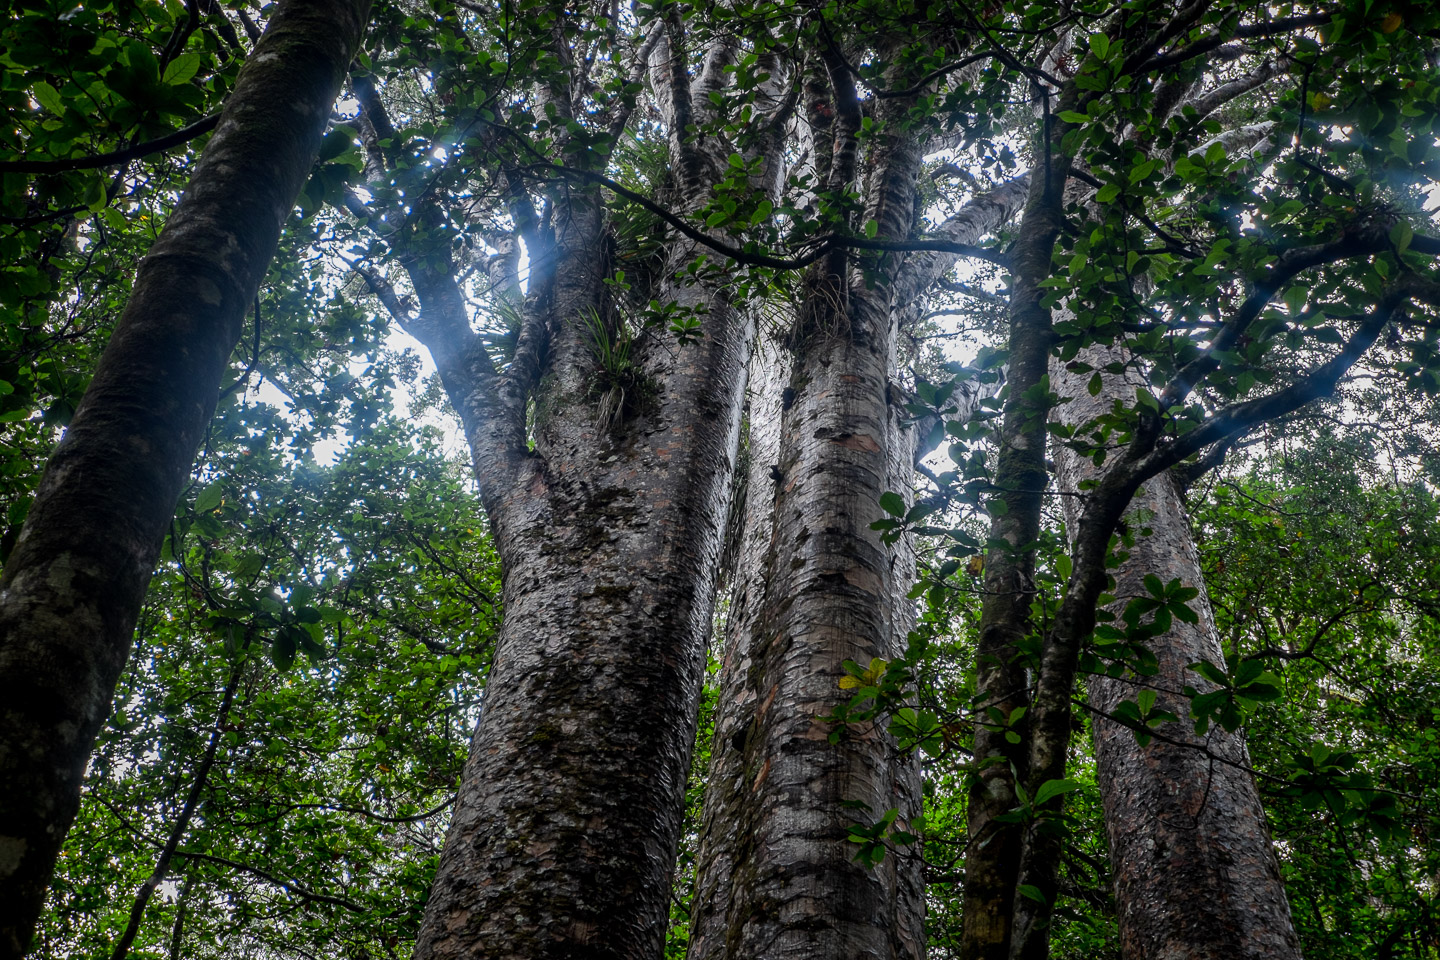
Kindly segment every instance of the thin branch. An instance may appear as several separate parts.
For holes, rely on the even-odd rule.
[[[111,960],[124,960],[138,932],[146,907],[156,888],[168,873],[170,862],[182,837],[188,828],[213,765],[244,666],[243,658],[232,667],[206,752],[194,776],[190,791],[165,843],[152,873],[141,885],[135,896],[128,923],[117,942],[111,955]]]
[[[367,809],[319,803],[285,803],[282,813],[300,809],[311,809],[354,814],[370,820],[386,823],[411,823],[429,819],[454,804],[457,798],[453,796],[434,807],[419,814],[401,817],[393,817],[379,814]]]
[[[292,893],[306,901],[322,903],[338,906],[355,913],[366,913],[367,908],[348,899],[319,893],[291,880],[287,880],[250,865],[219,856],[195,851],[176,850],[174,855],[185,859],[212,863],[250,874]]]
[[[1282,72],[1280,66],[1274,59],[1267,59],[1259,68],[1236,80],[1223,84],[1188,104],[1196,111],[1194,119],[1203,119],[1223,105],[1264,84]]]
[[[252,355],[245,369],[237,379],[222,390],[219,395],[222,400],[227,397],[247,386],[250,377],[258,366],[260,362],[262,321],[259,292],[254,298],[254,333],[252,349]]]
[[[1384,248],[1388,241],[1384,232],[1376,229],[1348,231],[1338,239],[1327,243],[1294,248],[1281,253],[1276,262],[1256,284],[1254,289],[1203,354],[1181,368],[1160,395],[1160,409],[1164,410],[1184,402],[1198,382],[1219,366],[1219,355],[1231,349],[1282,287],[1304,270],[1333,262],[1353,255],[1376,252]]]
[[[629,78],[631,83],[641,83],[649,68],[651,56],[665,34],[665,23],[658,19],[651,27],[642,44],[637,51]],[[628,124],[639,98],[634,98],[624,104],[610,123],[608,130],[610,145],[609,150],[613,151]]]
[[[88,157],[39,160],[0,161],[0,173],[50,174],[77,170],[94,169],[121,164],[172,148],[185,143],[213,130],[221,117],[218,111],[166,136],[109,153]]]
[[[1199,426],[1170,444],[1154,450],[1140,462],[1137,473],[1141,482],[1216,442],[1244,433],[1259,424],[1287,414],[1314,400],[1332,393],[1340,380],[1375,341],[1398,307],[1401,295],[1393,293],[1366,318],[1340,351],[1305,377],[1285,388],[1267,396],[1233,404],[1219,411]]]
[[[599,173],[548,164],[556,173],[602,186],[658,216],[687,237],[740,264],[781,270],[800,269],[816,262],[834,249],[856,249],[884,252],[938,251],[981,259],[1006,267],[1009,261],[1004,254],[987,248],[945,240],[921,238],[901,241],[873,239],[855,236],[829,235],[809,242],[815,246],[808,252],[793,258],[781,258],[745,249],[714,238],[648,198]]]
[[[878,99],[897,98],[912,96],[924,92],[932,82],[955,71],[982,60],[990,59],[993,55],[987,52],[968,56],[937,68],[925,74],[914,84],[910,87],[898,90],[881,89],[869,87]]]
[[[1227,34],[1215,33],[1176,51],[1155,57],[1148,62],[1127,69],[1126,73],[1137,74],[1170,70],[1187,61],[1203,55],[1237,39],[1254,39],[1270,37],[1309,27],[1325,25],[1333,20],[1334,12],[1322,12],[1254,24],[1242,25]]]

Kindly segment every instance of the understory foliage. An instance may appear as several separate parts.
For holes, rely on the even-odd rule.
[[[641,357],[684,356],[707,336],[708,302],[671,298],[694,287],[759,318],[759,336],[792,349],[840,334],[805,327],[803,270],[829,256],[879,276],[893,250],[864,217],[859,182],[818,183],[815,157],[847,143],[869,159],[897,131],[926,147],[909,252],[949,256],[939,278],[905,302],[892,396],[920,440],[915,484],[871,503],[877,542],[920,544],[906,655],[846,665],[848,705],[829,718],[837,739],[879,725],[924,768],[924,818],[858,810],[850,837],[858,862],[924,858],[929,956],[961,956],[966,862],[980,859],[970,795],[983,772],[1003,768],[1015,800],[993,820],[1055,845],[1048,879],[1016,886],[1020,900],[1041,904],[1054,958],[1121,956],[1093,726],[1128,726],[1138,746],[1226,732],[1244,738],[1305,954],[1338,958],[1440,957],[1440,497],[1434,398],[1440,393],[1440,287],[1434,279],[1438,14],[1421,3],[992,3],[486,4],[382,3],[234,357],[217,413],[171,527],[34,943],[36,957],[107,956],[130,927],[132,957],[402,957],[414,946],[503,614],[498,550],[453,427],[458,411],[400,328],[423,331],[423,278],[445,270],[482,358],[515,379],[525,455],[582,424],[587,443],[642,420],[663,398]],[[269,9],[248,2],[1,3],[0,41],[0,563],[15,545],[46,459],[75,410],[141,259],[172,209]],[[1146,577],[1144,595],[1116,596],[1113,574],[1150,529],[1124,510],[1136,488],[1171,476],[1182,482],[1204,583]],[[598,300],[533,342],[530,281],[548,271],[574,198],[593,198],[606,228]],[[706,781],[726,619],[721,602],[688,789],[665,955],[685,956]],[[1153,648],[1174,622],[1196,623],[1202,588],[1213,609],[1223,657],[1194,665],[1181,710],[1157,708]],[[972,244],[945,241],[947,225],[1018,179],[1058,178]],[[709,112],[686,118],[664,99],[655,50],[683,27],[692,46],[668,52],[680,73],[711,85]],[[998,567],[1017,570],[1014,641],[998,655],[980,649]],[[1134,696],[1102,715],[1084,692],[1088,674],[1133,683]],[[1096,468],[1072,489],[1048,473],[1058,449]],[[1017,670],[1024,691],[1002,710],[988,667]],[[670,142],[691,142],[709,181],[668,165]],[[995,524],[1028,510],[1036,528],[1017,544]],[[1028,439],[1036,473],[1006,474],[1007,457]],[[914,99],[888,131],[875,123],[879,103]],[[851,86],[853,117],[826,100],[840,77]],[[1044,722],[1061,733],[1058,756],[1038,757]],[[976,733],[998,743],[1003,762],[975,756]],[[1077,422],[1065,414],[1098,397],[1104,409]],[[1061,697],[1044,701],[1041,679],[1056,676]]]
[[[1194,530],[1229,670],[1260,666],[1276,685],[1259,700],[1242,702],[1243,724],[1306,956],[1431,958],[1440,945],[1432,884],[1440,854],[1433,841],[1440,805],[1433,786],[1440,757],[1437,568],[1440,561],[1440,508],[1433,475],[1413,461],[1396,461],[1392,435],[1363,427],[1338,429],[1327,419],[1289,423],[1286,436],[1272,436],[1192,491]],[[935,738],[918,743],[928,753],[926,857],[930,865],[929,917],[932,957],[956,956],[960,942],[957,862],[963,862],[965,755],[955,747],[973,701],[978,579],[972,574],[926,596],[927,610],[911,640],[920,723],[936,720]],[[1118,957],[1113,898],[1089,725],[1099,720],[1085,718],[1071,741],[1065,828],[1067,840],[1051,955],[1066,958]]]

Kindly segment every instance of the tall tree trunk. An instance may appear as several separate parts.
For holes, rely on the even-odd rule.
[[[875,821],[894,807],[905,822],[919,813],[917,779],[910,763],[897,764],[894,741],[881,726],[839,730],[824,719],[849,699],[839,685],[845,661],[895,656],[908,619],[892,596],[905,575],[869,523],[879,518],[879,496],[895,483],[892,445],[902,439],[890,400],[889,380],[894,349],[891,304],[899,258],[890,256],[873,271],[869,285],[837,257],[813,269],[794,329],[790,375],[780,390],[778,439],[762,421],[753,449],[769,462],[754,462],[743,556],[758,567],[738,574],[732,634],[723,656],[722,690],[692,924],[693,958],[804,957],[902,958],[924,955],[917,860],[890,856],[873,870],[856,862],[850,827]],[[883,237],[908,236],[919,153],[912,135],[888,126],[870,159],[869,211]],[[829,173],[832,182],[849,182],[841,166],[854,160],[841,133]],[[771,389],[757,403],[761,416],[772,415],[779,378],[771,374]],[[837,127],[846,121],[844,94],[837,93]],[[888,120],[904,115],[890,101]]]
[[[894,928],[895,879],[891,863],[874,872],[855,862],[848,829],[899,805],[891,739],[878,729],[845,731],[839,743],[828,741],[834,727],[823,719],[848,698],[839,687],[843,661],[893,655],[887,596],[892,583],[889,554],[868,524],[879,517],[878,499],[887,479],[886,358],[873,342],[857,344],[838,338],[812,345],[791,382],[795,402],[785,414],[775,490],[775,529],[765,562],[766,582],[749,636],[751,665],[735,698],[754,705],[754,716],[743,730],[733,730],[733,719],[721,727],[731,738],[717,741],[717,751],[737,752],[745,758],[736,793],[709,803],[712,827],[739,841],[734,851],[702,853],[702,892],[716,885],[712,872],[721,862],[729,865],[728,902],[703,902],[695,919],[694,940],[699,957],[897,957],[903,954]],[[730,650],[726,666],[743,664],[743,651]]]
[[[240,76],[179,206],[138,270],[132,295],[72,422],[50,461],[0,586],[0,840],[0,958],[19,957],[28,945],[61,844],[78,808],[80,785],[95,736],[109,713],[115,684],[128,655],[134,624],[178,498],[218,399],[219,386],[247,312],[277,246],[279,234],[310,171],[336,95],[367,21],[369,0],[282,0]]]
[[[752,332],[751,314],[710,284],[686,282],[684,270],[697,254],[693,242],[672,236],[655,298],[705,316],[699,340],[678,345],[661,330],[632,334],[616,323],[606,287],[608,231],[599,203],[573,187],[550,196],[559,233],[542,259],[530,236],[532,265],[547,259],[550,267],[533,271],[517,359],[503,375],[487,366],[464,319],[420,331],[465,422],[478,479],[502,562],[505,615],[478,727],[415,952],[416,958],[658,957],[663,945],[718,567],[727,519]],[[673,208],[687,214],[704,206],[731,149],[703,137],[689,139],[672,137]],[[725,78],[723,50],[691,94],[678,22],[653,54],[658,88],[668,90],[672,119],[714,108],[704,77]],[[451,274],[427,277],[418,260],[410,270],[425,309],[458,303]],[[596,338],[632,336],[633,368],[606,367]],[[525,446],[526,397],[534,396],[534,449]],[[745,148],[747,155],[762,156],[773,145],[764,139]]]
[[[1183,718],[1157,729],[1173,743],[1155,739],[1142,748],[1131,728],[1098,716],[1093,719],[1098,775],[1114,877],[1122,951],[1127,960],[1202,960],[1299,958],[1299,948],[1264,811],[1241,736],[1212,728],[1207,735],[1195,735],[1183,687],[1205,688],[1205,682],[1187,666],[1202,660],[1223,666],[1224,660],[1186,512],[1171,475],[1165,473],[1146,482],[1125,513],[1136,542],[1114,575],[1119,606],[1129,597],[1148,595],[1142,580],[1152,574],[1167,583],[1175,579],[1202,592],[1191,604],[1200,617],[1194,625],[1175,620],[1171,629],[1148,644],[1158,660],[1159,673],[1149,678],[1091,676],[1087,682],[1091,706],[1111,715],[1122,700],[1133,700],[1141,686],[1157,692],[1155,707]],[[1074,398],[1060,410],[1066,423],[1081,424],[1109,410],[1117,397],[1127,402],[1136,388],[1122,377],[1106,377],[1102,391],[1092,398],[1085,387],[1089,376],[1069,373],[1057,364],[1052,369],[1052,381],[1063,396]],[[1058,445],[1055,454],[1061,491],[1080,491],[1080,483],[1099,474],[1092,461]],[[1098,369],[1115,360],[1114,350],[1091,348],[1079,357]],[[1075,497],[1065,497],[1066,516],[1073,529],[1078,515]]]
[[[616,428],[597,425],[597,402],[587,395],[582,354],[571,357],[574,373],[555,378],[560,395],[542,396],[538,402],[570,405],[553,423],[541,423],[538,447],[501,474],[493,465],[493,448],[471,433],[476,466],[502,560],[505,616],[469,761],[416,951],[416,957],[640,957],[657,955],[663,942],[670,872],[673,867],[737,439],[749,338],[746,319],[723,298],[694,288],[669,290],[670,298],[708,307],[705,337],[688,347],[648,350],[635,390],[654,391]],[[601,301],[594,291],[556,298],[577,326]],[[561,271],[572,278],[585,272],[575,252],[561,259]]]
[[[719,692],[704,803],[688,957],[692,959],[725,957],[726,910],[732,900],[734,882],[748,848],[744,801],[749,789],[744,756],[758,701],[747,679],[758,665],[755,659],[757,618],[762,608],[769,568],[766,561],[775,537],[775,485],[778,481],[781,422],[790,371],[788,352],[763,328],[752,356],[746,437],[748,465],[742,516],[730,518],[740,525],[728,612],[720,653]]]
[[[1013,252],[1008,344],[1010,357],[998,461],[992,480],[997,493],[991,507],[990,548],[984,560],[984,592],[977,649],[977,689],[985,716],[976,720],[973,753],[976,769],[967,810],[969,842],[966,849],[961,957],[965,960],[1010,960],[1014,898],[1022,856],[1023,828],[998,819],[1017,805],[1016,781],[1026,778],[1027,761],[1021,738],[1028,726],[1028,676],[1019,656],[1020,642],[1032,627],[1029,612],[1034,593],[1034,542],[1039,535],[1042,498],[1048,479],[1045,467],[1046,436],[1043,426],[1048,400],[1039,394],[1052,342],[1050,310],[1042,305],[1044,290],[1038,285],[1049,276],[1052,251],[1061,227],[1061,204],[1070,162],[1060,149],[1065,125],[1057,120],[1047,133],[1053,158],[1047,169],[1032,172],[1024,217]]]
[[[756,738],[765,734],[756,713],[775,709],[767,691],[778,687],[759,651],[764,649],[759,617],[771,591],[783,596],[788,588],[774,585],[774,578],[786,569],[776,557],[783,537],[777,528],[777,509],[788,481],[781,466],[782,420],[798,395],[792,355],[780,345],[764,338],[752,359],[749,434],[750,471],[726,635],[721,653],[720,690],[697,874],[690,954],[691,958],[743,957],[738,938],[746,923],[743,910],[755,909],[756,891],[735,886],[754,882],[744,863],[754,855],[753,835],[759,815],[752,798],[763,763],[755,759],[767,750]],[[901,956],[923,956],[923,878],[917,850],[898,850],[886,895]],[[936,234],[962,244],[974,244],[1013,218],[1025,199],[1028,179],[1022,176],[974,199],[937,229]],[[933,283],[955,266],[955,253],[912,253],[896,273],[891,300],[892,341]],[[914,565],[913,545],[907,536],[890,549],[891,586],[884,599],[889,635],[886,657],[902,651],[915,613],[906,595]],[[905,426],[902,406],[888,405],[884,489],[909,495],[914,475],[915,429]],[[913,761],[892,757],[895,802],[906,820],[919,811],[919,770]],[[796,421],[786,421],[788,443],[795,444]],[[770,750],[787,750],[783,740]]]

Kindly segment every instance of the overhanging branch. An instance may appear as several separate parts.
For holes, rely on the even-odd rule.
[[[37,160],[0,161],[0,173],[51,174],[78,170],[95,169],[116,165],[164,151],[187,142],[213,130],[219,122],[221,114],[217,112],[165,136],[120,150],[89,157]]]
[[[1137,468],[1137,482],[1142,482],[1211,445],[1242,434],[1262,423],[1287,414],[1310,402],[1333,392],[1341,379],[1376,340],[1397,309],[1403,295],[1393,293],[1373,311],[1367,315],[1340,351],[1305,377],[1285,388],[1267,396],[1229,405],[1171,444],[1156,449],[1142,459]]]
[[[711,236],[650,199],[599,173],[549,164],[549,168],[562,175],[601,186],[653,213],[688,238],[740,264],[782,270],[800,269],[816,262],[834,249],[853,249],[883,252],[935,251],[981,259],[1008,267],[1008,257],[996,251],[974,245],[939,239],[886,240],[832,234],[809,242],[810,250],[796,257],[784,258],[742,248]]]

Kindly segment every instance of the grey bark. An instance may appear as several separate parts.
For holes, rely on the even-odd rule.
[[[880,516],[878,499],[891,483],[892,410],[888,399],[893,345],[890,299],[899,262],[891,257],[869,287],[840,260],[820,264],[808,278],[807,299],[798,310],[790,378],[783,390],[773,473],[752,487],[746,553],[765,552],[759,575],[738,582],[736,628],[725,654],[721,696],[730,695],[719,719],[700,861],[691,955],[699,958],[798,957],[917,957],[924,954],[915,859],[889,856],[875,871],[856,863],[848,829],[897,808],[905,821],[917,814],[913,769],[896,763],[894,742],[881,727],[849,728],[832,744],[833,725],[823,720],[849,698],[839,686],[844,661],[894,656],[896,651],[895,559],[868,525]],[[918,149],[911,136],[888,132],[872,159],[869,210],[884,237],[908,236]],[[834,164],[826,174],[833,184],[848,182],[843,166],[854,151],[844,124],[858,122],[840,101],[836,104]]]
[[[535,457],[519,484],[487,494],[502,556],[506,615],[487,688],[486,700],[416,951],[416,957],[639,957],[657,954],[664,937],[667,897],[680,820],[738,421],[747,340],[736,316],[716,308],[707,340],[685,350],[664,383],[659,411],[636,421],[613,447],[602,443],[589,463]]]
[[[746,827],[738,814],[749,787],[744,760],[747,737],[756,712],[757,698],[747,681],[757,664],[757,617],[763,605],[768,571],[765,561],[775,536],[774,487],[779,480],[780,426],[790,374],[787,352],[762,325],[751,361],[748,425],[748,472],[742,516],[730,520],[741,525],[724,636],[719,652],[720,684],[702,818],[702,830],[692,911],[691,936],[688,957],[695,959],[724,956],[724,918],[714,918],[716,909],[726,910],[734,895],[733,884],[742,863]]]
[[[759,707],[769,702],[763,632],[759,618],[773,577],[783,574],[776,508],[789,477],[781,468],[781,425],[787,408],[798,398],[791,354],[771,339],[763,338],[753,358],[749,426],[750,474],[725,641],[721,653],[721,690],[707,791],[690,948],[691,958],[741,956],[737,928],[744,928],[743,910],[753,907],[755,892],[735,889],[755,879],[741,869],[751,850],[757,813],[750,808],[757,770],[753,755],[761,749]],[[923,956],[923,882],[919,849],[895,849],[885,900],[893,918],[892,936],[903,956]],[[1023,176],[971,201],[937,230],[937,234],[972,246],[1008,221],[1023,202],[1028,181]],[[895,343],[899,325],[917,312],[927,290],[956,264],[955,254],[924,252],[909,255],[898,269],[893,285],[890,338]],[[888,636],[886,657],[902,652],[915,614],[906,595],[914,568],[913,543],[906,537],[890,548],[892,585],[884,597]],[[887,408],[884,489],[911,496],[916,429],[904,425],[904,408],[892,402]],[[902,810],[905,823],[920,810],[918,764],[891,754],[894,806]],[[896,376],[899,357],[892,357],[890,375]],[[794,322],[793,306],[786,316]]]
[[[0,585],[0,847],[0,958],[20,957],[26,949],[61,844],[78,808],[80,785],[95,736],[109,713],[116,681],[130,650],[132,631],[164,534],[218,398],[219,387],[246,312],[277,246],[280,231],[311,168],[330,110],[367,20],[368,0],[286,0],[272,14],[264,36],[242,72],[180,204],[137,272],[133,292],[81,404],[49,463]]]
[[[453,819],[416,947],[416,958],[654,957],[663,945],[717,571],[724,538],[751,339],[751,315],[714,287],[685,284],[681,271],[697,253],[691,241],[671,237],[656,299],[706,311],[700,340],[680,346],[662,332],[637,335],[631,349],[637,366],[620,378],[598,365],[591,331],[601,323],[612,337],[625,335],[605,291],[607,228],[597,194],[572,186],[553,191],[555,238],[529,235],[532,272],[515,362],[499,373],[475,341],[449,266],[430,254],[406,261],[422,305],[411,327],[430,349],[463,422],[502,564],[505,619]],[[671,208],[687,214],[703,205],[731,148],[702,137],[672,138]],[[684,118],[694,110],[683,58],[684,28],[672,22],[664,39],[644,48],[671,117]],[[526,401],[534,398],[534,449],[525,444]]]
[[[1149,643],[1159,662],[1159,674],[1148,678],[1091,676],[1086,683],[1093,708],[1112,715],[1119,701],[1135,698],[1141,684],[1157,692],[1156,708],[1183,718],[1158,730],[1179,745],[1156,739],[1142,748],[1129,728],[1099,716],[1093,719],[1098,775],[1114,877],[1122,951],[1127,960],[1207,960],[1299,958],[1299,948],[1266,819],[1242,737],[1212,728],[1207,735],[1195,735],[1183,687],[1208,688],[1187,665],[1203,660],[1223,666],[1224,660],[1186,512],[1171,476],[1163,474],[1148,481],[1125,512],[1132,530],[1151,529],[1152,535],[1138,538],[1128,557],[1115,572],[1117,604],[1146,593],[1142,580],[1148,573],[1202,590],[1191,606],[1199,615],[1198,625],[1175,620],[1171,630]],[[1107,377],[1099,395],[1090,397],[1084,376],[1055,365],[1051,381],[1073,401],[1060,409],[1065,423],[1084,423],[1109,409],[1117,397],[1132,398],[1135,388],[1122,377]],[[1093,462],[1060,445],[1054,453],[1061,489],[1072,491],[1099,473]],[[1098,368],[1116,359],[1114,352],[1095,347],[1079,356]],[[1066,516],[1072,530],[1078,522],[1076,498],[1066,497]]]

